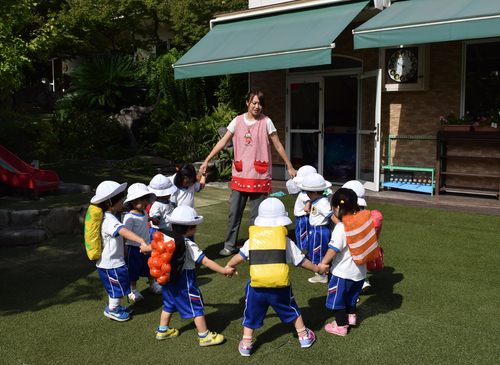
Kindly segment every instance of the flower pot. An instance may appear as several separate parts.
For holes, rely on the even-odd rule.
[[[443,130],[446,131],[470,131],[471,129],[471,125],[462,125],[459,124],[455,125],[443,125]]]
[[[475,131],[488,132],[496,132],[500,131],[500,128],[496,128],[489,126],[475,126],[474,129]]]

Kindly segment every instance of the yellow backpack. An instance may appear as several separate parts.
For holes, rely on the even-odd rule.
[[[251,226],[249,229],[249,255],[251,287],[280,288],[289,286],[289,268],[286,261],[286,238],[287,230],[284,226],[268,227],[263,227]]]
[[[84,235],[86,251],[88,256],[90,260],[95,260],[100,258],[102,251],[102,247],[101,228],[103,217],[103,210],[94,204],[90,204],[90,205],[86,213],[85,220]]]

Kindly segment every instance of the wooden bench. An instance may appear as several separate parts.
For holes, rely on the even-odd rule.
[[[423,167],[411,166],[391,165],[391,140],[395,139],[418,140],[436,140],[436,136],[418,135],[389,135],[388,148],[388,164],[381,167],[382,169],[390,171],[393,170],[408,171],[429,172],[431,175],[430,183],[414,182],[412,178],[411,181],[387,181],[381,184],[383,187],[394,188],[413,191],[434,194],[435,185],[434,180],[436,169],[435,167]]]

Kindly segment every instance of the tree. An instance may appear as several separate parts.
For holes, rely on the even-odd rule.
[[[39,9],[41,5],[36,3],[31,0],[2,0],[0,6],[0,94],[7,95],[18,89],[22,84],[26,68],[31,68],[35,61],[41,59],[46,59],[47,55],[47,50],[53,45],[57,35],[57,31],[54,27],[54,18],[49,14],[40,13]]]

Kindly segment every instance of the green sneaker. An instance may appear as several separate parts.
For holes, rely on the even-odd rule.
[[[160,340],[164,340],[177,337],[178,335],[179,337],[179,332],[177,329],[169,328],[165,331],[160,331],[159,328],[157,328],[156,333],[156,339]]]
[[[207,346],[220,344],[224,340],[224,336],[222,334],[218,334],[215,332],[209,332],[207,336],[203,338],[199,338],[199,342],[200,346]]]

